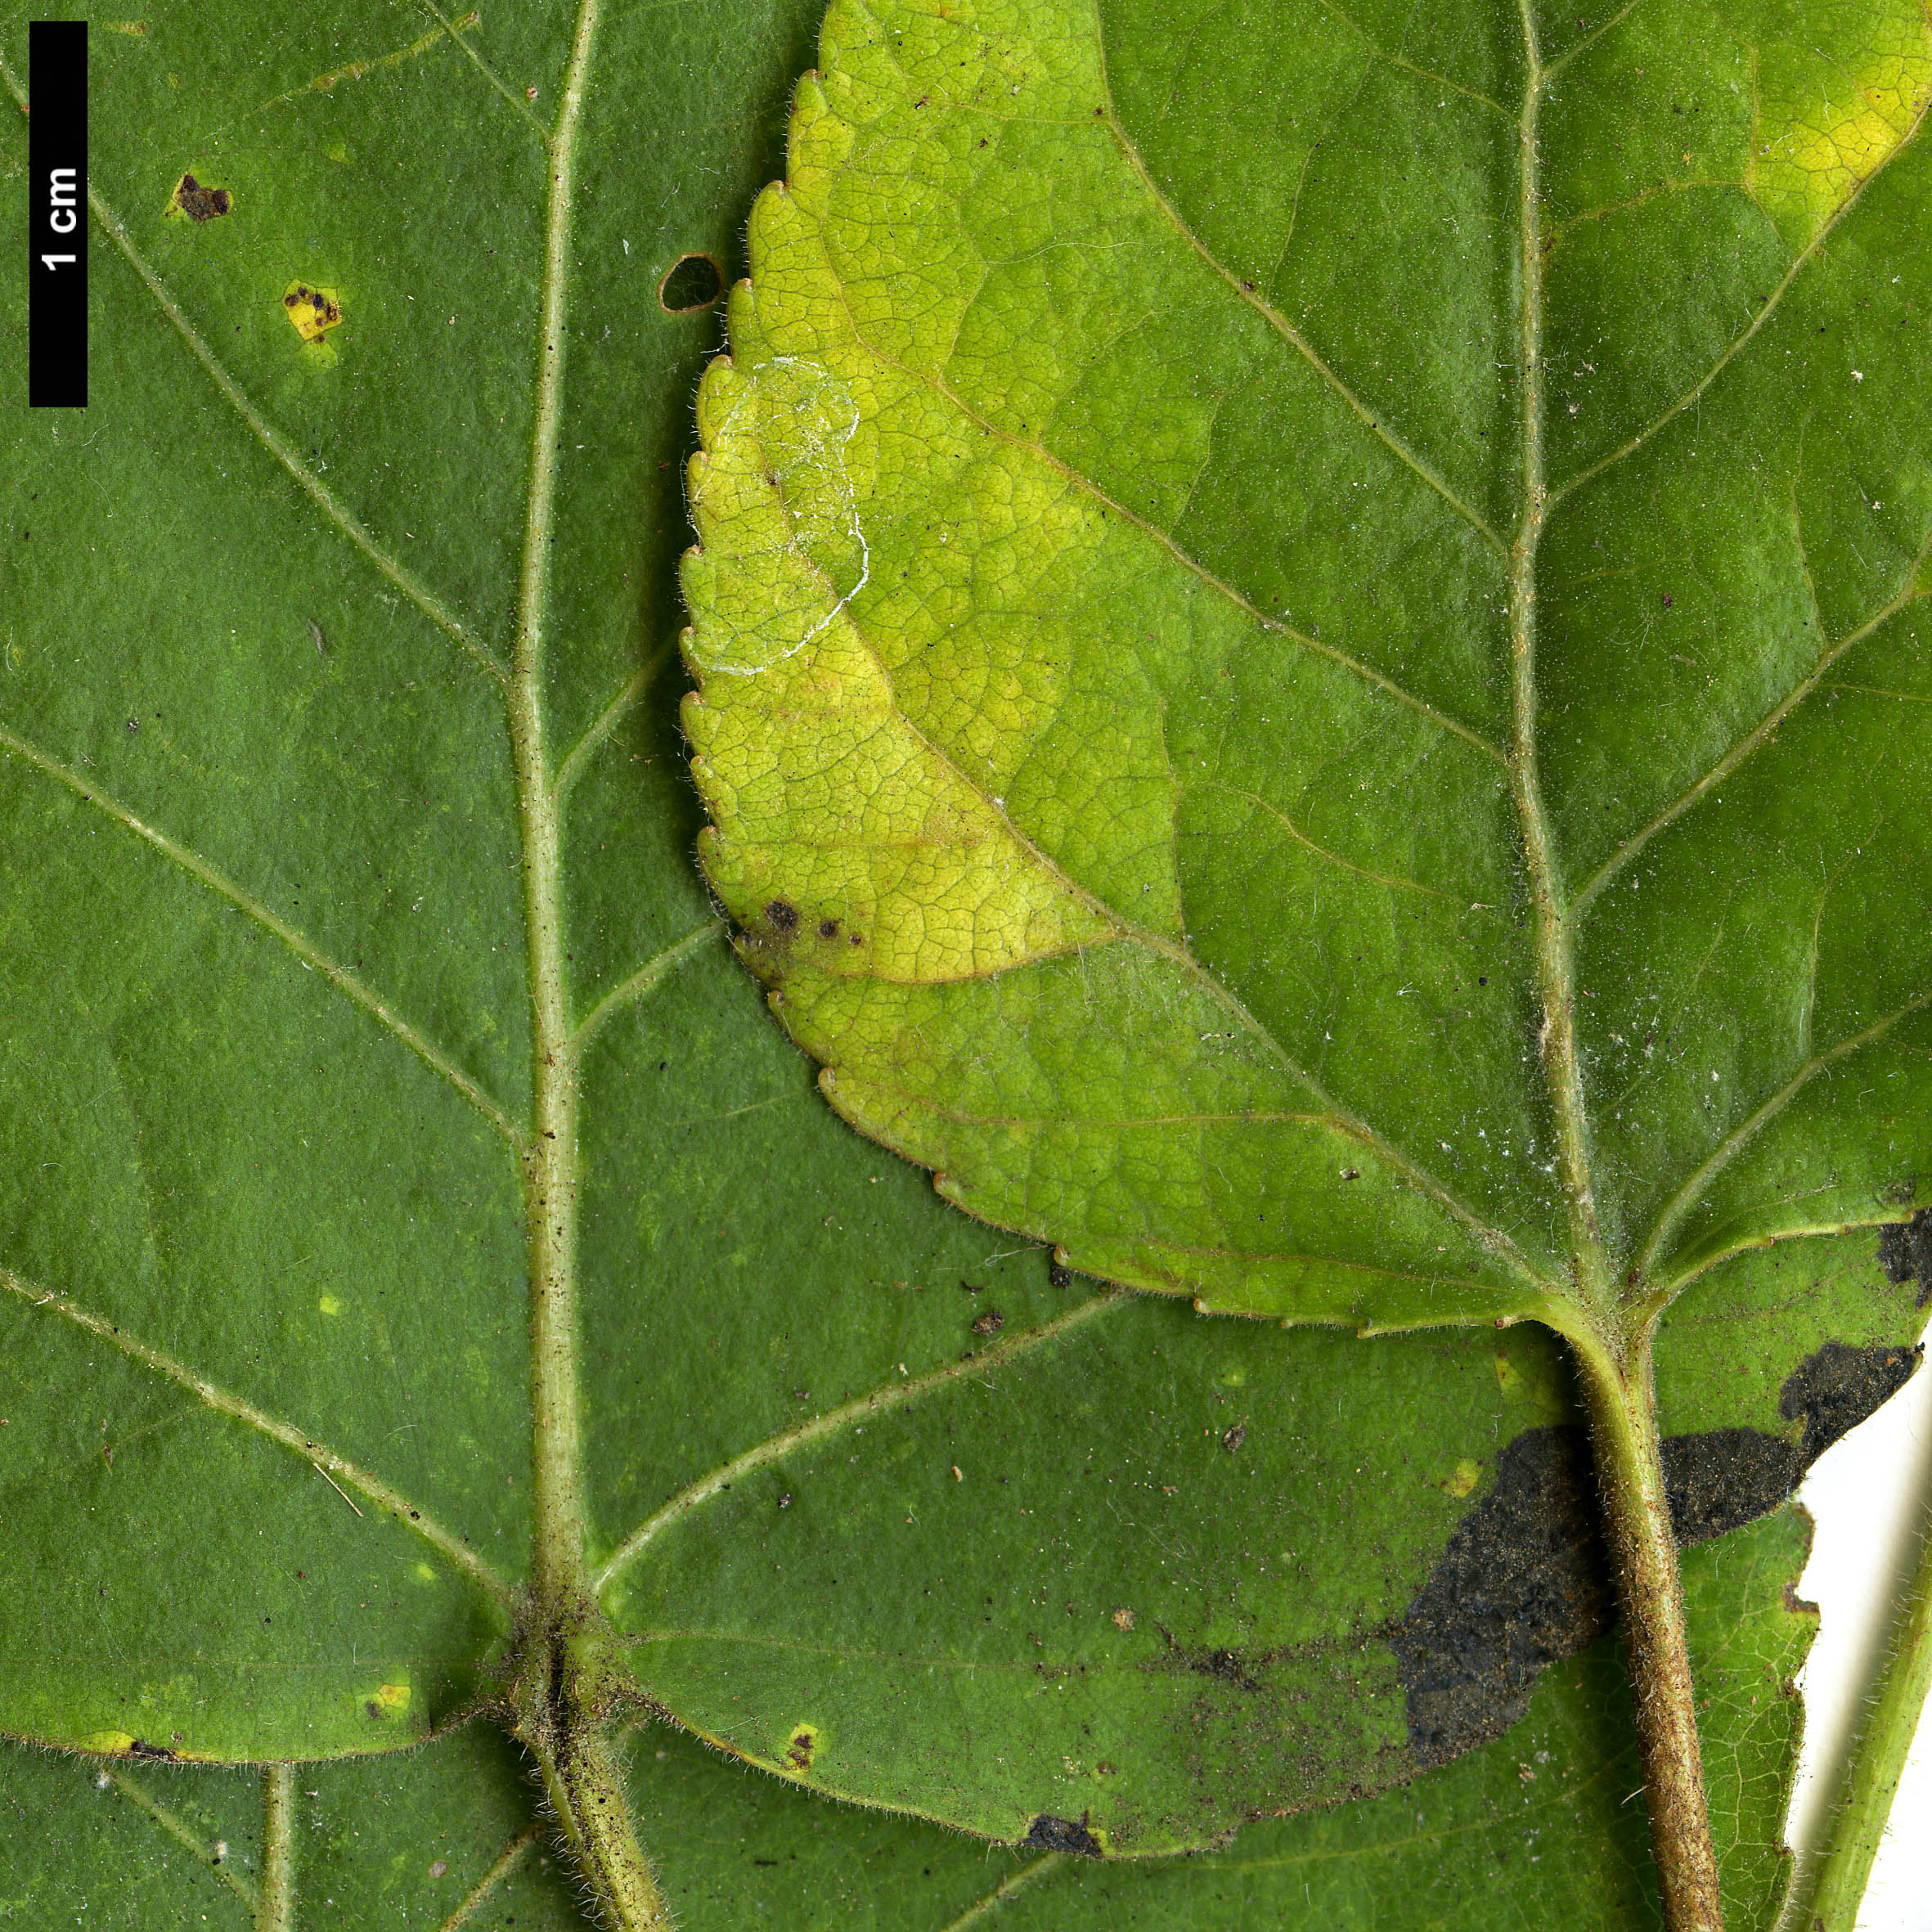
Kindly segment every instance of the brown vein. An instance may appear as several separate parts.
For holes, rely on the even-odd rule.
[[[1317,0],[1317,3],[1353,33],[1372,58],[1426,82],[1431,86],[1453,92],[1493,110],[1514,128],[1518,117],[1495,98],[1410,61],[1382,47],[1358,22],[1332,0]]]
[[[573,786],[588,761],[595,754],[621,720],[637,706],[657,672],[662,668],[673,646],[667,641],[652,654],[613,697],[562,760],[550,788],[553,799],[560,802]]]
[[[573,1053],[580,1056],[584,1047],[613,1013],[646,995],[676,966],[695,952],[708,940],[725,930],[726,920],[715,918],[672,944],[640,968],[599,1001],[577,1026],[570,1037]]]
[[[1106,122],[1147,193],[1180,238],[1242,300],[1262,317],[1386,447],[1431,489],[1463,521],[1485,541],[1499,559],[1507,562],[1509,549],[1491,524],[1398,436],[1391,432],[1301,332],[1264,297],[1220,261],[1194,232],[1152,176],[1117,117],[1108,70],[1104,38],[1095,1],[1094,27],[1096,51],[1105,97]]]
[[[513,1840],[439,1927],[438,1932],[459,1932],[459,1929],[470,1922],[503,1881],[526,1859],[537,1844],[537,1830],[534,1826]]]
[[[1346,858],[1313,840],[1276,806],[1256,793],[1217,780],[1197,781],[1202,786],[1222,790],[1246,800],[1274,818],[1294,841],[1323,860],[1385,887],[1408,891],[1459,905],[1464,902],[1449,893],[1400,876],[1381,874]]]
[[[198,1835],[179,1816],[158,1801],[124,1771],[110,1764],[96,1774],[97,1781],[115,1790],[124,1799],[146,1814],[156,1826],[222,1880],[245,1903],[252,1915],[260,1903],[254,1887],[241,1876],[224,1856],[218,1856],[214,1845]]]
[[[1017,1894],[1067,1862],[1066,1853],[1049,1853],[1003,1877],[993,1889],[942,1927],[939,1932],[967,1932],[967,1929],[977,1925]]]

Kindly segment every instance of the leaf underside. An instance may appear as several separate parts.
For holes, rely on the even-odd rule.
[[[513,1143],[532,1130],[516,783],[491,660],[505,661],[529,542],[536,346],[545,287],[545,135],[568,61],[572,23],[533,8],[155,9],[92,37],[94,407],[11,427],[0,557],[0,1732],[89,1756],[0,1756],[11,1910],[250,1921],[260,1781],[238,1765],[297,1759],[299,1923],[576,1923],[576,1894],[531,1835],[532,1788],[482,1722],[494,1695],[533,1526],[524,1214]],[[920,1176],[847,1133],[759,1010],[688,856],[699,827],[672,712],[688,401],[716,321],[655,291],[694,252],[740,270],[740,230],[816,4],[608,9],[597,24],[572,208],[545,696],[573,1020],[583,1028],[577,1257],[587,1552],[638,1687],[669,1719],[631,1734],[639,1832],[687,1925],[844,1923],[856,1898],[887,1932],[932,1932],[997,1890],[1017,1924],[1269,1924],[1331,1886],[1337,1923],[1477,1882],[1566,1923],[1644,1922],[1648,1880],[1615,1651],[1572,1508],[1566,1372],[1533,1328],[1392,1337],[1367,1348],[1320,1332],[1203,1322],[1059,1276],[1031,1242],[951,1212]],[[1161,855],[1134,840],[1175,791],[1159,736],[1141,735],[1158,671],[1183,692],[1175,728],[1246,733],[1259,804],[1193,796],[1185,862],[1245,850],[1255,876],[1215,889],[1292,909],[1318,889],[1333,929],[1290,973],[1333,998],[1331,1031],[1445,1120],[1458,1192],[1549,1265],[1547,1175],[1480,1153],[1480,1127],[1534,1107],[1507,844],[1444,815],[1431,786],[1503,828],[1507,804],[1477,737],[1494,730],[1484,555],[1381,442],[1312,434],[1269,487],[1305,493],[1309,587],[1256,577],[1231,614],[1170,548],[1089,494],[1101,456],[1135,447],[1136,421],[1097,416],[1044,496],[1036,471],[994,465],[971,531],[955,502],[946,541],[881,469],[872,391],[753,320],[733,339],[787,515],[766,562],[800,595],[792,668],[862,630],[892,570],[926,622],[955,625],[925,687],[965,736],[918,726],[961,811],[1027,720],[1091,751],[1092,795],[1053,807],[1096,840],[1075,922],[1144,884]],[[1687,1553],[1727,1892],[1758,1923],[1781,1871],[1775,1849],[1808,1623],[1784,1606],[1800,1527],[1787,1513],[1732,1534],[1908,1370],[1917,1277],[1868,1229],[1768,1251],[1747,1243],[1812,1188],[1816,1145],[1686,1214],[1669,1266],[1711,1265],[1674,1312],[1659,1365],[1684,1508],[1723,1538]],[[1211,910],[1191,884],[1167,953],[1085,937],[1058,964],[893,988],[819,970],[826,916],[798,880],[724,895],[793,1019],[807,991],[878,1038],[881,1014],[939,1078],[947,1039],[978,1034],[994,1126],[983,1140],[1031,1187],[1013,1106],[1077,1079],[1088,1031],[1149,1043],[1114,1072],[1131,1105],[1313,1113],[1281,1105],[1280,1054],[1238,1033],[1194,946]],[[1660,904],[1655,1038],[1626,1036],[1658,1149],[1733,1127],[1780,1050],[1762,1016],[1786,900],[1741,844],[1685,877],[1702,879],[1701,978]],[[1905,453],[1858,457],[1831,440],[1882,406],[1890,434],[1917,421],[1858,283],[1825,340],[1865,373],[1792,473],[1813,570],[1842,550],[1873,581],[1817,576],[1847,636],[1918,501]],[[1335,1225],[1369,1264],[1335,1291],[1343,1319],[1528,1310],[1543,1289],[1440,1202],[1361,1149]],[[1815,1029],[1876,995],[1840,909],[1892,922],[1886,973],[1909,976],[1907,739],[1860,766],[1855,799],[1795,793],[1808,836],[1862,811],[1867,873],[1833,844]],[[1051,197],[1072,229],[1013,230],[1058,318],[983,348],[988,370],[1024,357],[1044,401],[1113,194],[1009,111],[1013,225]],[[1192,408],[1188,382],[1255,371],[1214,445],[1266,421],[1265,362],[1224,326],[1224,279],[1108,323],[1166,384],[1113,383],[1109,407]],[[1319,235],[1321,155],[1480,34],[1359,68],[1256,47],[1228,66],[1310,74],[1317,108],[1260,117],[1305,142],[1305,232]],[[1180,76],[1110,52],[1114,94],[1179,90],[1171,167],[1224,167],[1247,92],[1228,94],[1209,26]],[[1226,1169],[1208,1206],[1235,1226],[1332,1129],[1272,1123],[1237,1159],[1218,1121],[1159,1140]],[[1574,1615],[1466,1615],[1471,1551],[1548,1537]],[[1411,153],[1442,300],[1467,301],[1463,258],[1496,181]],[[1233,546],[1209,563],[1231,584],[1288,526],[1202,470],[1189,528]],[[1438,413],[1445,474],[1503,516],[1471,412],[1391,360],[1389,381]],[[1117,1280],[1171,1265],[1167,1230],[1095,1222],[1078,1260]],[[1234,184],[1285,179],[1283,153],[1228,173],[1211,252],[1250,231]],[[1399,521],[1419,563],[1378,577],[1343,530]],[[1067,1154],[1117,1205],[1152,1144]],[[1696,581],[1654,614],[1639,597],[1641,649],[1678,649]],[[1708,594],[1696,676],[1747,684]],[[1366,681],[1343,613],[1396,603]],[[1040,827],[1004,792],[1015,878],[1038,868]],[[755,303],[776,298],[769,201],[753,222]],[[326,290],[341,321],[306,339],[285,296]],[[1833,728],[1894,715],[1867,693],[1831,695]],[[1853,1192],[1880,1184],[1871,1148],[1835,1157]],[[1233,1845],[1196,1860],[1100,1864],[1110,1853]],[[1184,492],[1199,452],[1141,444]],[[1907,690],[1909,610],[1892,667],[1855,682]],[[1329,1293],[1334,1255],[1310,1256],[1294,1295]],[[913,721],[902,666],[877,740]],[[1720,300],[1680,357],[1729,339]],[[1369,872],[1461,894],[1480,909],[1377,884]],[[1465,638],[1468,666],[1436,661],[1437,631]]]

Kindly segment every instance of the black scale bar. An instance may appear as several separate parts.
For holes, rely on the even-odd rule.
[[[86,407],[88,398],[87,24],[83,22],[32,21],[29,25],[29,402],[32,407]]]

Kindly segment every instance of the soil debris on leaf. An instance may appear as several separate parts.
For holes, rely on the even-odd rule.
[[[1614,1602],[1607,1561],[1597,1528],[1595,1487],[1587,1432],[1574,1424],[1528,1429],[1506,1445],[1498,1457],[1494,1487],[1457,1528],[1431,1575],[1391,1635],[1406,1693],[1410,1747],[1424,1768],[1444,1764],[1507,1730],[1525,1710],[1536,1676],[1545,1665],[1586,1649],[1610,1624]]]
[[[1786,1499],[1802,1480],[1808,1459],[1799,1445],[1750,1428],[1730,1428],[1665,1439],[1662,1445],[1662,1460],[1674,1528],[1679,1546],[1702,1542],[1759,1519]]]

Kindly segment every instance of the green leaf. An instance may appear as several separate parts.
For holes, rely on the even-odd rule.
[[[1026,1849],[994,1857],[951,1835],[782,1795],[644,1736],[632,1760],[633,1790],[658,1840],[669,1848],[666,1888],[694,1923],[729,1932],[784,1917],[803,1926],[964,1927],[977,1907],[1027,1932],[1084,1932],[1086,1926],[1178,1926],[1195,1932],[1256,1932],[1287,1922],[1359,1926],[1463,1924],[1479,1909],[1498,1922],[1551,1922],[1603,1931],[1655,1922],[1656,1904],[1639,1808],[1626,1801],[1640,1774],[1618,1708],[1628,1692],[1615,1644],[1606,1641],[1543,1679],[1516,1730],[1411,1787],[1344,1808],[1247,1826],[1229,1848],[1177,1860],[1109,1862]],[[1692,1623],[1711,1705],[1705,1728],[1728,1902],[1737,1931],[1774,1925],[1783,1875],[1773,1845],[1795,1740],[1795,1708],[1787,1687],[1808,1640],[1810,1619],[1785,1606],[1781,1580],[1802,1558],[1808,1532],[1789,1512],[1686,1558]]]
[[[444,1922],[481,1886],[475,1924],[572,1924],[579,1893],[505,1728],[543,1758],[546,1654],[618,1706],[640,1700],[790,1786],[650,1724],[626,1745],[636,1831],[690,1925],[768,1916],[797,1852],[817,1921],[932,1932],[1014,1873],[1035,1873],[1000,1911],[1106,1914],[1127,1885],[1203,1926],[1238,1924],[1244,1859],[1400,1844],[1418,1804],[1456,1813],[1476,1871],[1487,1807],[1629,1762],[1611,1641],[1584,1618],[1543,1667],[1492,1681],[1462,1657],[1465,1758],[1356,1807],[1251,1825],[1213,1859],[1119,1869],[973,1844],[905,1812],[1011,1842],[1054,1819],[1134,1852],[1216,1840],[1251,1813],[1400,1785],[1449,1746],[1416,1743],[1397,1629],[1535,1431],[1575,1427],[1566,1367],[1539,1331],[1348,1343],[1113,1297],[937,1202],[923,1176],[843,1130],[730,957],[689,854],[700,822],[674,720],[682,456],[716,312],[669,313],[657,290],[687,255],[741,271],[744,213],[783,160],[782,111],[817,24],[815,3],[420,14],[353,1],[330,11],[256,7],[241,26],[173,5],[93,29],[93,409],[8,420],[9,524],[0,557],[0,787],[10,854],[0,901],[0,1732],[76,1753],[0,1758],[16,1911],[63,1917],[84,1898],[134,1923],[259,1919],[266,1786],[279,1791],[295,1924]],[[1813,1446],[1786,1386],[1831,1342],[1860,1350],[1835,1415],[1882,1396],[1916,1283],[1887,1278],[1868,1232],[1714,1267],[1676,1311],[1660,1376],[1671,1431],[1754,1431],[1752,1514],[1778,1501]],[[1747,1660],[1705,1722],[1737,1898],[1776,1888],[1775,1822],[1790,1748],[1792,1529],[1781,1517],[1724,1543],[1715,1597],[1691,1576],[1693,1639]],[[1644,1922],[1642,1822],[1613,1804],[1564,1810],[1575,1868],[1621,1860],[1604,1922]],[[586,1663],[551,1652],[559,1606],[625,1641]],[[787,425],[808,466],[842,426],[811,387]],[[536,731],[500,681],[543,637]],[[532,1269],[551,1197],[576,1201],[575,1229]],[[556,914],[533,971],[528,878]],[[5,79],[25,90],[25,35],[4,29]],[[822,538],[850,536],[829,470]]]
[[[504,1739],[487,1727],[468,1727],[419,1754],[296,1767],[289,1781],[294,1828],[287,1854],[303,1924],[364,1925],[450,1922],[467,1903],[465,1925],[492,1931],[510,1925],[552,1932],[584,1923],[571,1885],[529,1815],[529,1790]],[[11,1851],[2,1907],[22,1924],[53,1924],[79,1914],[135,1929],[204,1923],[238,1929],[258,1925],[263,1876],[265,1773],[155,1764],[103,1767],[10,1749],[0,1759],[0,1816],[7,1819]]]
[[[1906,1224],[1926,1198],[1932,950],[1925,896],[1923,599],[1932,534],[1921,330],[1932,29],[1916,5],[1847,7],[1799,43],[1764,8],[1569,23],[1455,12],[1386,24],[1296,7],[1256,20],[1126,3],[955,8],[835,2],[793,110],[786,180],[759,199],[730,342],[700,392],[685,722],[712,824],[700,851],[750,964],[848,1121],[934,1172],[942,1195],[1086,1272],[1221,1310],[1375,1330],[1541,1319],[1577,1347],[1627,1615],[1662,1741],[1647,1759],[1671,1923],[1706,1925],[1716,1913],[1665,1488],[1683,1535],[1732,1527],[1799,1448],[1728,1433],[1767,1398],[1816,1445],[1842,1375],[1904,1373],[1902,1353],[1854,1358],[1821,1294],[1804,1364],[1774,1347],[1737,1375],[1781,1271],[1772,1244],[1810,1237],[1799,1271],[1841,1270],[1850,1229]],[[1257,1750],[1191,1712],[1196,1755],[1175,1761],[1143,1656],[1081,1663],[1139,1683],[1107,1714],[1159,1767],[1095,1808],[1129,1847],[1199,1841],[1215,1822],[1395,1776],[1371,1669],[1318,1693],[1319,1596],[1262,1624],[1283,1701]],[[1382,1591],[1332,1557],[1321,1574],[1386,1619],[1418,1588],[1370,1525],[1414,1514],[1395,1490],[1341,1519]],[[955,1817],[959,1772],[901,1718],[866,1739],[887,1790]],[[1651,1355],[1657,1321],[1688,1292],[1658,1351],[1665,1400],[1727,1424],[1659,1449]],[[1414,1413],[1378,1418],[1370,1439],[1420,1443],[1450,1404],[1417,1377]],[[1020,1724],[977,1684],[962,1710],[1005,1738]],[[737,1624],[769,1619],[738,1571],[720,1591]],[[1042,1702],[1093,1733],[1099,1714],[1057,1680]],[[871,1586],[878,1645],[915,1611]],[[657,1667],[695,1697],[688,1642]],[[1409,1683],[1409,1749],[1433,1751]]]
[[[1922,591],[1932,510],[1921,344],[1931,35],[1916,5],[1879,0],[1800,47],[1746,5],[1695,17],[1634,12],[1582,38],[1557,21],[1527,97],[1523,22],[1457,11],[1386,38],[1327,10],[1288,8],[1250,28],[1152,7],[834,7],[793,114],[789,177],[753,213],[752,276],[701,398],[688,731],[713,819],[707,869],[835,1106],[863,1130],[937,1170],[946,1197],[1100,1274],[1224,1308],[1375,1327],[1588,1310],[1607,1280],[1663,1301],[1723,1256],[1779,1237],[1905,1218],[1932,1163],[1926,1065]],[[1193,109],[1195,75],[1238,76],[1238,104]],[[1534,383],[1523,377],[1518,310],[1548,326]]]

